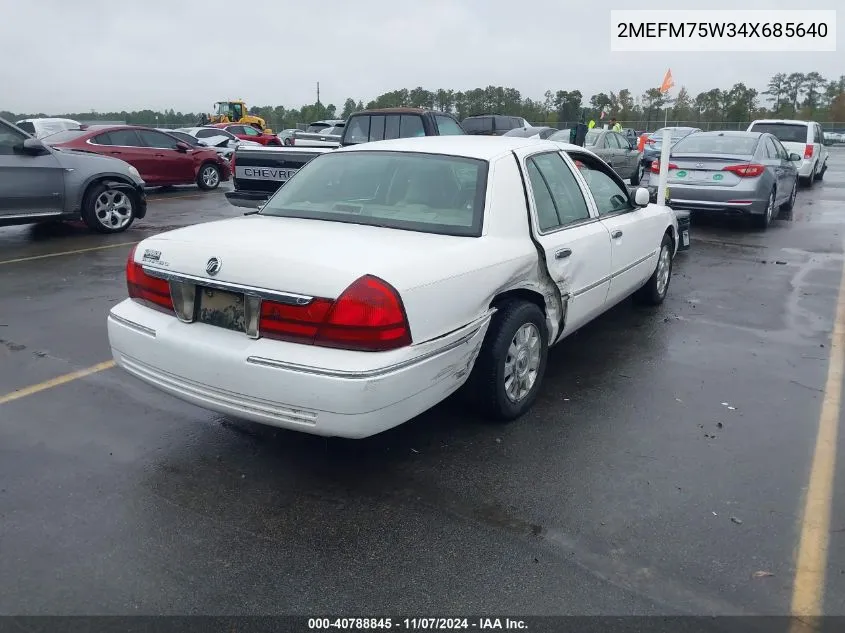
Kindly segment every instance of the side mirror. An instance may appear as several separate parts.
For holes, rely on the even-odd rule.
[[[204,147],[208,147],[208,146],[207,142],[200,140],[198,140],[197,143],[200,146]]]
[[[634,204],[639,207],[644,207],[648,205],[650,201],[650,195],[648,189],[640,187],[636,189],[634,196]]]
[[[188,152],[190,150],[190,146],[187,144],[183,142],[177,142],[174,147],[175,150],[184,153]]]
[[[34,138],[26,138],[21,147],[22,153],[33,156],[37,156],[49,153],[49,151],[41,140]]]
[[[799,154],[795,153],[790,153],[789,158],[790,162],[797,162],[802,160],[802,158]]]

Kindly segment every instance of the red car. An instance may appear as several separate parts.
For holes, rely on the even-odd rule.
[[[208,126],[224,129],[238,138],[242,140],[254,141],[266,146],[279,146],[283,144],[276,135],[263,133],[251,125],[234,123],[221,123]]]
[[[136,167],[147,186],[165,186],[196,183],[203,190],[215,189],[221,181],[227,181],[231,174],[230,164],[213,149],[193,147],[166,133],[145,127],[122,125],[93,125],[74,130],[68,130],[48,136],[43,142],[53,147],[99,154],[118,158]]]

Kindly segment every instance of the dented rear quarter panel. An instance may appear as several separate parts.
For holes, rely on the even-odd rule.
[[[485,205],[485,217],[482,237],[467,239],[467,248],[460,253],[460,260],[431,262],[432,270],[419,272],[430,280],[421,284],[402,288],[401,292],[409,319],[415,343],[429,340],[445,335],[488,313],[497,296],[512,290],[530,290],[545,301],[549,340],[554,341],[559,331],[562,311],[559,294],[531,237],[524,185],[514,155],[509,152],[491,161]]]

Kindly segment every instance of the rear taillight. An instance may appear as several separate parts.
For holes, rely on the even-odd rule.
[[[237,150],[234,150],[231,156],[230,161],[230,166],[233,173],[235,169],[236,159]]]
[[[812,144],[806,144],[805,147],[804,155],[804,159],[810,159],[813,157],[814,153],[814,145]]]
[[[742,178],[757,177],[763,174],[765,170],[765,166],[758,164],[740,164],[738,165],[730,165],[723,168],[723,171],[731,172]]]
[[[368,275],[355,280],[335,301],[318,298],[303,306],[288,305],[268,300],[262,301],[259,325],[259,336],[282,340],[359,351],[386,351],[406,346],[411,343],[410,329],[401,299],[397,291],[388,283],[376,277]]]
[[[126,274],[127,288],[129,297],[140,303],[152,308],[174,314],[175,312],[170,292],[169,283],[165,280],[150,276],[143,269],[142,265],[134,261],[134,256],[138,245],[135,245],[129,255],[126,266]]]
[[[654,160],[651,164],[651,169],[650,167],[652,173],[659,173],[660,169],[660,164],[659,160]],[[668,165],[669,170],[678,168],[676,164],[670,162]]]

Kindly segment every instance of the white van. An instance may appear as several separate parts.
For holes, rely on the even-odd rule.
[[[74,120],[61,118],[31,118],[15,122],[15,125],[36,138],[40,139],[58,132],[80,128],[80,123]]]
[[[799,166],[799,178],[810,187],[815,180],[821,180],[826,170],[829,153],[824,143],[824,132],[817,122],[790,120],[764,119],[753,121],[748,128],[749,132],[763,132],[772,134],[779,139],[788,151],[800,154],[804,158]]]

